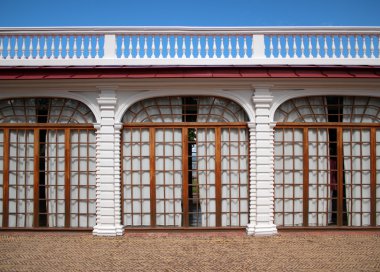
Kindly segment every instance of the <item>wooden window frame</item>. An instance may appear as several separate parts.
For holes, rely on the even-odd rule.
[[[188,204],[189,200],[188,197],[189,183],[187,175],[188,171],[188,129],[192,128],[211,129],[215,129],[215,152],[215,185],[216,195],[215,199],[216,203],[215,219],[216,217],[215,228],[222,228],[221,217],[222,219],[222,212],[221,205],[223,198],[222,199],[221,170],[221,129],[247,129],[247,123],[243,122],[213,123],[184,122],[180,123],[129,123],[123,125],[123,129],[149,129],[150,141],[150,199],[151,223],[149,228],[157,228],[156,223],[156,202],[155,187],[156,181],[155,172],[155,133],[156,129],[182,129],[182,144],[183,148],[182,157],[182,171],[183,175],[182,186],[182,201],[183,205],[182,214],[183,219],[182,228],[192,228],[189,223],[189,215],[190,213]],[[247,173],[247,197],[239,200],[246,200],[249,208],[249,164],[248,162]],[[123,189],[121,196],[122,222],[124,225],[124,218],[125,214],[124,207],[125,198]],[[121,183],[122,189],[125,186],[123,164],[122,162],[121,169]],[[240,205],[239,208],[239,223],[243,212],[240,211]],[[124,140],[122,136],[121,149],[123,151]],[[242,228],[243,226],[237,227],[227,226],[228,229],[237,228]],[[123,161],[124,156],[123,152],[121,152],[122,159]],[[247,218],[249,215],[249,209],[246,213]],[[131,228],[138,228],[140,227],[127,226]],[[245,142],[249,143],[248,136]],[[198,226],[194,228],[205,228]],[[247,159],[249,160],[248,152],[247,154]],[[132,218],[133,216],[133,212],[131,212]],[[242,170],[238,169],[239,173]]]
[[[308,134],[308,130],[317,128],[320,129],[337,129],[337,154],[338,160],[337,169],[338,177],[337,224],[331,227],[341,228],[344,227],[343,217],[344,213],[342,203],[344,202],[343,187],[344,189],[343,178],[343,131],[345,129],[357,129],[361,130],[368,129],[370,132],[370,166],[371,164],[370,177],[370,226],[362,226],[361,228],[366,227],[379,228],[380,225],[376,225],[376,216],[380,211],[376,211],[376,201],[380,201],[380,196],[377,196],[376,191],[377,184],[376,183],[376,157],[380,155],[380,154],[376,154],[376,130],[380,130],[380,125],[368,123],[363,124],[353,123],[277,123],[275,129],[299,129],[303,131],[303,147],[309,147]],[[312,228],[316,228],[313,226],[309,226],[308,222],[309,208],[308,204],[309,200],[309,167],[308,160],[309,156],[307,148],[303,148],[303,154],[304,158],[303,163],[303,227]],[[281,228],[293,228],[290,226],[287,227],[283,226],[278,226]],[[274,212],[277,213],[285,213],[284,211],[282,212]]]

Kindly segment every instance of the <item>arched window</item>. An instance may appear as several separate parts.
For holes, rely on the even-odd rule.
[[[277,225],[290,227],[299,226],[315,226],[319,227],[334,226],[346,226],[355,227],[380,226],[380,179],[378,166],[380,163],[378,151],[380,136],[380,98],[369,97],[317,96],[291,99],[281,105],[275,113],[275,120],[277,124],[275,128],[275,221]]]
[[[0,123],[39,123],[78,124],[95,123],[95,117],[89,108],[82,103],[76,100],[61,98],[17,98],[15,99],[10,99],[0,100]]]
[[[248,154],[247,115],[241,107],[232,101],[223,98],[211,97],[177,97],[148,98],[133,105],[128,109],[123,118],[124,123],[122,148],[123,166],[122,174],[123,186],[123,224],[130,227],[244,227],[248,222]]]
[[[46,227],[53,228],[92,227],[95,223],[95,154],[95,132],[92,124],[95,120],[94,115],[87,106],[78,101],[61,98],[13,98],[0,100],[0,163],[2,171],[0,175],[2,193],[0,194],[2,205],[1,214],[2,226],[6,228],[15,228]]]
[[[126,113],[123,118],[123,123],[152,122],[160,122],[164,123],[171,122],[243,122],[248,121],[248,117],[243,109],[233,101],[222,98],[214,97],[160,97],[158,98],[151,98],[135,103]]]

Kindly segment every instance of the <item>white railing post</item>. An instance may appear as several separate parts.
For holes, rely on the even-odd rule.
[[[116,35],[114,34],[108,34],[104,35],[104,59],[115,59],[117,58],[116,53]]]
[[[266,37],[262,34],[257,34],[253,35],[253,58],[258,59],[260,59],[265,58],[265,46],[264,37]]]

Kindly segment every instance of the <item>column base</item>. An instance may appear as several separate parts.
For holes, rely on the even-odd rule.
[[[124,227],[121,225],[114,226],[96,225],[93,230],[93,235],[98,236],[120,236],[124,234]]]
[[[272,224],[264,225],[260,225],[248,224],[246,229],[247,235],[256,236],[269,236],[276,235],[278,234],[277,230],[276,225]]]

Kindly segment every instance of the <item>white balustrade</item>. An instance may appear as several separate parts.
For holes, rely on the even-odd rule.
[[[70,65],[163,65],[167,66],[174,65],[316,65],[380,65],[380,27],[337,27],[269,28],[157,28],[153,27],[147,28],[135,28],[0,28],[0,66],[10,66],[15,65],[26,66],[45,65],[49,66]]]

